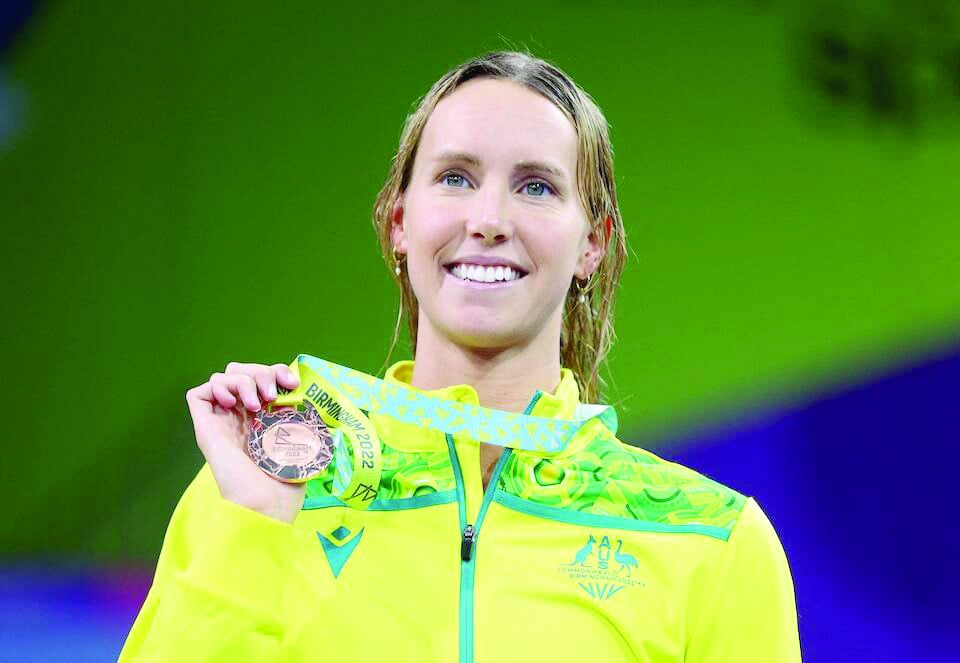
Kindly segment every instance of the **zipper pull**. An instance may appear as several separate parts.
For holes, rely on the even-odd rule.
[[[470,561],[472,554],[472,549],[475,538],[475,530],[473,524],[467,524],[463,531],[461,546],[461,559],[464,561]]]

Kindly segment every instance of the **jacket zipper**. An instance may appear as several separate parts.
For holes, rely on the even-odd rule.
[[[492,473],[483,497],[476,524],[466,523],[466,499],[464,482],[452,435],[446,433],[446,439],[456,480],[459,509],[459,519],[461,534],[461,559],[459,639],[460,663],[473,663],[474,589],[476,550],[480,529],[493,496],[501,473],[513,450],[505,447]],[[525,409],[523,414],[529,414],[541,395],[539,389]]]
[[[492,473],[479,510],[476,524],[466,523],[466,503],[463,477],[452,436],[447,433],[446,438],[456,479],[459,505],[461,536],[460,620],[459,637],[460,663],[473,663],[473,625],[475,558],[475,550],[480,529],[490,502],[494,493],[499,476],[513,449],[505,448]]]
[[[462,534],[461,551],[461,561],[470,561],[472,556],[472,548],[475,535],[475,531],[472,524],[467,524],[463,530]]]

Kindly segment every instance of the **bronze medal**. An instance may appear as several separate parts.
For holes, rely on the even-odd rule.
[[[251,424],[251,428],[245,448],[247,454],[260,468],[278,480],[289,483],[302,483],[322,473],[332,460],[334,445],[330,431],[310,402],[305,400],[295,407],[282,407],[266,408],[257,413]]]

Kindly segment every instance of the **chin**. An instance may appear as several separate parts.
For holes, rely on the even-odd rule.
[[[448,337],[458,345],[478,349],[498,349],[522,343],[529,332],[515,327],[472,325],[451,328]]]
[[[441,343],[446,342],[465,348],[494,351],[514,347],[526,347],[546,333],[550,333],[553,320],[541,318],[543,311],[535,307],[525,307],[525,315],[516,315],[523,305],[518,303],[509,312],[452,305],[440,309],[439,315],[431,316],[429,311],[420,307],[420,332],[428,334]],[[557,321],[557,334],[559,329]]]

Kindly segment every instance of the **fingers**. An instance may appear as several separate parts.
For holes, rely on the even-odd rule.
[[[230,409],[236,406],[237,400],[231,392],[229,388],[223,384],[212,381],[212,375],[211,381],[207,383],[212,395],[212,400],[219,404],[223,409]]]
[[[192,388],[186,392],[186,399],[192,410],[196,405],[204,403],[209,406],[218,400],[213,395],[211,384],[208,382]]]
[[[261,409],[261,402],[255,380],[247,374],[235,374],[229,375],[222,373],[213,373],[208,383],[211,388],[212,400],[227,410],[234,407],[240,402],[244,408],[255,413]]]
[[[232,362],[226,366],[226,375],[240,374],[249,376],[255,380],[259,392],[265,403],[277,399],[277,386],[288,389],[295,389],[299,384],[299,380],[290,368],[284,364],[280,363],[269,366],[261,364],[255,364]]]
[[[264,403],[270,403],[278,397],[277,386],[287,389],[295,389],[299,384],[299,378],[284,364],[265,365],[230,362],[223,373],[214,373],[207,382],[186,392],[188,402],[204,401],[212,405],[218,405],[224,409],[232,409],[242,403],[243,408],[251,412],[258,412]]]
[[[214,412],[218,406],[223,410],[233,409],[237,403],[236,397],[231,394],[230,390],[222,385],[208,381],[192,388],[186,392],[186,399],[191,412],[195,414],[209,414]]]
[[[283,364],[275,364],[272,367],[277,378],[277,382],[283,387],[289,389],[296,389],[299,385],[299,379],[287,365]]]
[[[256,381],[248,375],[239,374],[230,376],[223,376],[222,381],[230,388],[231,393],[235,393],[243,403],[246,409],[255,412],[261,410],[261,400],[259,396]]]

